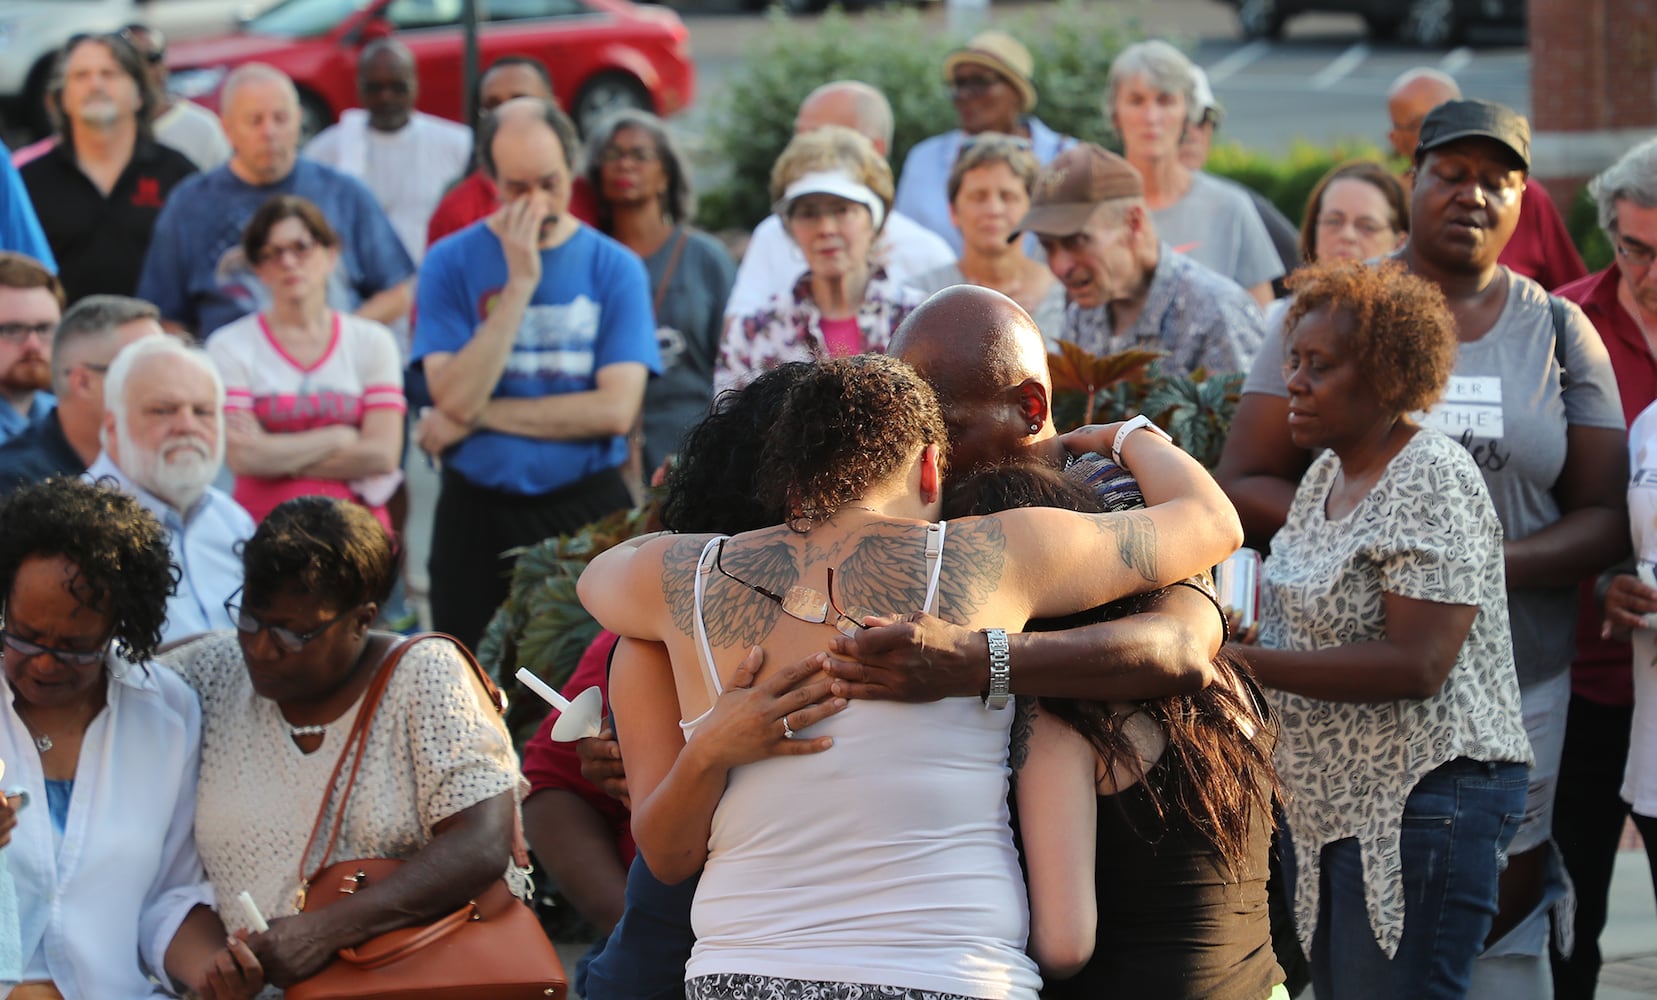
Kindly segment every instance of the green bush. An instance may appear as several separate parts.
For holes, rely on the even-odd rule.
[[[1329,148],[1317,146],[1305,141],[1296,141],[1285,156],[1276,156],[1247,149],[1235,143],[1217,145],[1212,150],[1206,169],[1209,173],[1231,179],[1262,194],[1298,226],[1313,188],[1330,169],[1346,160],[1362,158],[1383,159],[1381,151],[1372,145],[1357,143]]]
[[[924,138],[955,128],[955,115],[943,80],[943,60],[960,42],[936,30],[911,9],[870,11],[853,21],[835,8],[816,20],[792,20],[775,10],[765,39],[748,53],[740,70],[722,92],[709,127],[709,146],[719,168],[728,171],[721,183],[701,195],[698,222],[709,230],[752,228],[770,211],[769,184],[771,166],[791,137],[797,105],[816,87],[835,79],[858,79],[880,89],[892,104],[895,127],[890,159],[896,173],[911,147]],[[1029,47],[1036,66],[1035,81],[1040,97],[1035,113],[1052,129],[1094,141],[1104,141],[1110,132],[1099,107],[1113,54],[1139,37],[1137,28],[1113,10],[1075,0],[1063,0],[1054,6],[1000,24]]]
[[[1610,265],[1615,254],[1609,240],[1599,223],[1597,206],[1585,187],[1580,190],[1565,216],[1565,222],[1569,233],[1590,272],[1597,272]]]

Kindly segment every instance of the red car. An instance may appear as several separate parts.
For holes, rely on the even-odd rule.
[[[358,105],[355,66],[360,48],[375,38],[395,35],[416,57],[420,81],[418,109],[453,120],[462,120],[465,105],[462,17],[463,0],[282,0],[229,35],[175,43],[166,50],[172,89],[217,111],[219,90],[228,71],[245,62],[263,61],[287,73],[298,87],[307,137],[336,120],[341,111]],[[584,132],[610,111],[626,107],[648,110],[664,117],[689,105],[694,93],[694,75],[687,28],[672,10],[620,0],[477,0],[479,65],[484,69],[502,55],[534,56],[549,68],[558,98]]]

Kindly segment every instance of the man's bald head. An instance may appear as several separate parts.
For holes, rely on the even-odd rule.
[[[1001,463],[1022,455],[1032,444],[1052,436],[1049,408],[1051,389],[1045,344],[1033,320],[1016,302],[999,292],[979,286],[957,285],[938,292],[911,313],[894,334],[887,352],[914,367],[933,388],[943,407],[950,436],[952,468],[963,472],[981,465]]]
[[[1462,97],[1459,86],[1453,78],[1439,70],[1428,67],[1419,67],[1404,72],[1393,83],[1388,92],[1388,111],[1393,126],[1388,135],[1396,153],[1403,157],[1413,159],[1422,122],[1430,110],[1447,101]]]
[[[883,157],[888,156],[894,129],[892,109],[884,96],[878,89],[859,81],[841,80],[825,84],[812,91],[802,102],[795,121],[795,134],[804,134],[826,125],[839,125],[865,135]]]

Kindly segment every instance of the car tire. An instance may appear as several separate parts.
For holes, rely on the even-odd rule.
[[[300,140],[302,145],[334,122],[334,115],[324,100],[314,93],[303,88],[298,88],[300,110]]]
[[[1286,15],[1279,0],[1238,0],[1238,21],[1244,38],[1250,40],[1273,39],[1279,38],[1282,33]]]
[[[650,95],[642,83],[630,74],[619,71],[608,71],[592,77],[581,86],[572,109],[575,122],[583,137],[587,136],[609,114],[625,109],[634,109],[654,113],[655,108]]]
[[[1397,38],[1404,19],[1394,14],[1372,14],[1363,15],[1368,33],[1373,39],[1384,41]]]
[[[1435,49],[1448,47],[1458,39],[1461,26],[1457,17],[1455,0],[1411,0],[1404,16],[1401,31],[1403,38],[1416,46]]]

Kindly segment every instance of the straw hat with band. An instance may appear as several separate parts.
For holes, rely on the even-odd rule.
[[[1002,31],[991,29],[983,32],[971,39],[964,48],[957,50],[946,57],[944,65],[945,83],[952,83],[956,67],[963,65],[976,65],[987,69],[1006,79],[1021,97],[1022,111],[1027,114],[1037,105],[1037,94],[1032,81],[1033,61],[1027,48],[1011,36]]]
[[[802,197],[814,194],[830,195],[865,206],[870,211],[874,230],[878,233],[885,218],[886,206],[883,200],[870,188],[843,171],[814,171],[801,176],[788,185],[782,197],[773,206],[774,211],[786,225],[790,204]]]

